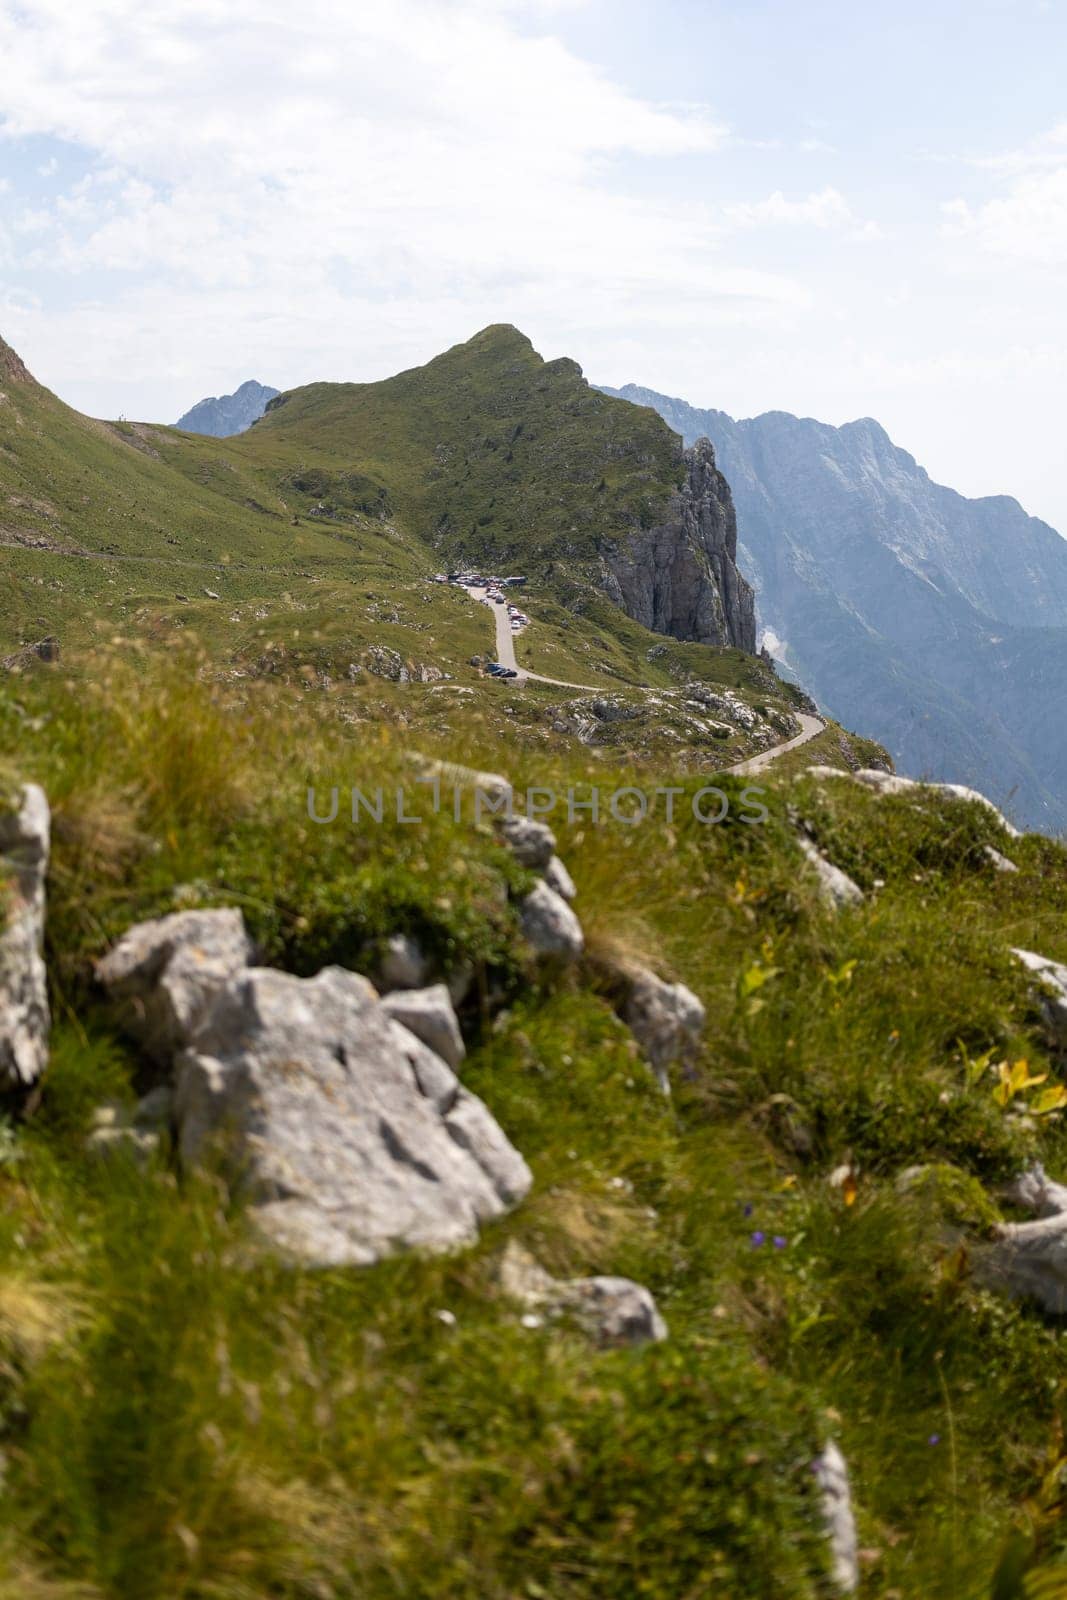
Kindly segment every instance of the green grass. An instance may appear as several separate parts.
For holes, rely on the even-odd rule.
[[[1023,1129],[965,1069],[982,1052],[1052,1067],[1039,1012],[1007,946],[1020,943],[1067,959],[1067,851],[1034,835],[1008,846],[985,811],[924,795],[881,799],[851,784],[766,775],[768,823],[700,827],[679,801],[674,823],[559,825],[560,851],[576,877],[590,960],[580,972],[547,980],[524,955],[509,897],[528,881],[486,829],[438,815],[420,828],[317,826],[306,818],[306,787],[395,784],[416,749],[507,771],[519,785],[675,781],[691,794],[703,779],[648,755],[633,764],[515,728],[492,699],[450,728],[414,707],[442,702],[429,685],[354,684],[324,693],[261,679],[220,680],[126,649],[85,675],[40,671],[0,686],[0,768],[45,783],[56,812],[47,943],[56,1025],[52,1065],[37,1115],[0,1139],[0,1444],[7,1462],[0,1595],[107,1600],[433,1600],[704,1596],[818,1600],[829,1592],[810,1462],[826,1437],[837,1437],[852,1467],[868,1596],[984,1600],[1016,1529],[1056,1560],[1067,1356],[1052,1324],[981,1289],[969,1266],[996,1215],[996,1184],[1037,1154],[1057,1176],[1067,1170],[1063,1123]],[[462,1019],[471,1051],[463,1073],[532,1164],[532,1195],[473,1249],[445,1259],[402,1258],[369,1270],[307,1275],[253,1253],[240,1210],[212,1175],[177,1174],[167,1152],[148,1173],[91,1158],[83,1142],[95,1104],[144,1090],[152,1072],[119,1034],[91,979],[92,962],[131,921],[191,904],[241,906],[266,959],[303,974],[333,960],[373,973],[384,936],[402,929],[422,940],[443,973],[470,959],[481,975]],[[572,1330],[526,1331],[496,1285],[496,1263],[514,1237],[555,1273],[622,1272],[650,1286],[671,1329],[668,1343],[634,1352],[596,1353]],[[694,987],[709,1009],[703,1058],[665,1102],[601,992],[604,962],[635,954]],[[868,893],[862,907],[830,915],[796,849],[789,805]],[[825,1177],[847,1160],[857,1173],[853,1205]],[[1020,873],[996,875],[983,844],[1009,849]],[[928,1180],[900,1189],[902,1168],[931,1165]]]
[[[529,604],[537,624],[520,644],[524,662],[545,674],[588,685],[668,684],[682,671],[708,682],[747,676],[735,653],[674,644],[667,663],[649,655],[659,641],[597,594],[599,551],[660,517],[683,472],[680,443],[654,413],[600,395],[569,360],[544,363],[517,329],[494,326],[424,366],[378,384],[314,385],[286,394],[247,435],[220,440],[142,424],[100,422],[80,416],[23,374],[6,377],[0,424],[0,659],[53,634],[69,654],[130,636],[168,645],[176,635],[192,631],[217,661],[240,669],[346,671],[377,646],[398,651],[410,672],[433,667],[453,674],[492,645],[491,623],[470,602],[426,581],[452,560],[530,573]]]

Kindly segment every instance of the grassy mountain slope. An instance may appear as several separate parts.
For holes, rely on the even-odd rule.
[[[494,622],[484,607],[429,579],[451,551],[496,567],[523,565],[532,575],[524,602],[535,622],[518,646],[524,666],[573,683],[632,693],[635,752],[692,740],[692,719],[665,704],[656,718],[644,711],[640,685],[677,692],[686,679],[731,686],[746,700],[787,714],[797,697],[753,658],[660,638],[622,614],[588,579],[597,545],[655,516],[682,473],[678,442],[659,419],[591,391],[572,362],[545,363],[516,329],[492,328],[420,369],[374,385],[318,385],[288,394],[247,435],[223,440],[133,423],[103,423],[76,414],[33,380],[14,354],[3,346],[0,456],[0,663],[51,634],[69,654],[118,638],[145,639],[164,649],[195,638],[215,671],[332,681],[371,674],[446,679],[482,694],[486,687],[471,659],[492,652]],[[703,760],[712,770],[760,747],[741,734],[703,738]],[[531,689],[532,723],[561,698]],[[432,701],[396,715],[432,717]]]
[[[655,417],[643,416],[591,389],[572,360],[543,361],[525,336],[509,326],[493,326],[421,367],[376,384],[317,384],[279,396],[239,446],[239,458],[268,468],[287,491],[340,510],[369,509],[376,495],[435,548],[503,569],[514,563],[574,563],[591,558],[599,542],[643,521],[649,524],[683,476],[677,440]]]
[[[1054,1325],[982,1288],[975,1267],[998,1209],[996,1186],[1034,1156],[1067,1174],[1067,1132],[1057,1116],[1028,1120],[996,1100],[992,1073],[969,1070],[982,1054],[1059,1072],[1012,943],[1067,960],[1067,852],[1038,835],[1009,843],[983,808],[913,794],[882,800],[846,781],[767,775],[767,823],[700,827],[684,805],[637,828],[553,819],[578,888],[590,959],[568,975],[531,966],[506,894],[523,880],[490,831],[441,813],[418,827],[315,827],[305,815],[305,786],[394,784],[417,749],[564,791],[598,772],[587,750],[520,737],[477,714],[395,726],[380,704],[456,691],[369,683],[314,694],[268,683],[209,683],[130,648],[86,674],[44,670],[0,682],[1,770],[45,783],[56,809],[47,948],[57,1023],[53,1063],[37,1115],[0,1137],[0,1442],[6,1462],[0,1594],[21,1600],[470,1600],[669,1600],[712,1593],[736,1600],[822,1600],[830,1591],[811,1458],[833,1435],[850,1462],[869,1600],[991,1600],[994,1573],[1015,1538],[1023,1560],[1049,1564],[1061,1553],[1067,1348]],[[534,1166],[532,1196],[472,1249],[442,1260],[402,1259],[368,1270],[303,1274],[250,1254],[242,1210],[212,1178],[177,1177],[167,1152],[145,1172],[93,1158],[84,1143],[94,1105],[145,1089],[151,1070],[116,1029],[91,980],[92,961],[134,920],[194,904],[241,906],[265,959],[304,974],[332,961],[371,971],[387,934],[410,932],[450,971],[469,958],[480,974],[463,1019],[471,1052],[463,1072]],[[597,1352],[567,1327],[526,1329],[499,1290],[495,1265],[513,1237],[557,1273],[625,1273],[651,1286],[671,1328],[668,1342],[639,1351]],[[624,951],[693,986],[708,1007],[707,1047],[665,1101],[603,996],[603,965]],[[863,905],[834,916],[823,905],[796,843],[794,812],[867,893]],[[615,758],[608,781],[699,785],[668,757],[636,770]],[[1020,872],[997,874],[985,846],[1010,851]],[[856,1189],[826,1181],[849,1161]],[[1021,1600],[1003,1574],[996,1600]]]

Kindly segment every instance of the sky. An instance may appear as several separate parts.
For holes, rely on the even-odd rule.
[[[1067,0],[901,0],[879,7],[838,0],[282,0],[0,0],[0,333],[60,397],[91,414],[170,422],[202,396],[229,392],[250,376],[283,389],[314,380],[374,380],[419,363],[492,322],[516,323],[546,357],[571,355],[597,383],[635,382],[742,417],[777,408],[835,423],[872,415],[938,479],[968,494],[1008,493],[1067,534],[1063,409],[1067,359]]]

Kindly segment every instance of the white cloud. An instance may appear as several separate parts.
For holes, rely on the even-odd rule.
[[[970,159],[969,165],[990,175],[1000,186],[1000,193],[979,202],[958,197],[943,203],[942,236],[948,240],[965,242],[968,247],[989,257],[1042,268],[1067,265],[1067,122],[1062,122],[1022,146],[998,155]]]
[[[638,316],[765,321],[802,311],[812,297],[791,276],[723,258],[722,217],[709,202],[626,182],[627,172],[682,158],[717,156],[729,137],[706,106],[660,106],[626,91],[545,31],[559,5],[518,0],[392,0],[378,7],[338,0],[79,0],[0,0],[0,130],[9,138],[52,135],[84,150],[86,173],[28,215],[23,269],[81,276],[118,273],[129,280],[120,302],[50,316],[33,334],[36,348],[59,349],[63,324],[67,372],[113,370],[119,345],[131,379],[180,358],[208,363],[241,343],[258,346],[267,327],[277,341],[279,381],[343,347],[347,376],[364,376],[376,350],[390,346],[383,370],[494,320],[537,321],[551,305],[553,325],[628,327]]]
[[[992,256],[1043,267],[1067,266],[1067,152],[1062,165],[1051,170],[1025,174],[1012,182],[1007,193],[976,206],[960,198],[945,203],[943,232],[946,239],[963,241]]]
[[[776,191],[762,201],[736,204],[724,208],[724,213],[729,222],[738,228],[753,227],[771,224],[802,225],[824,228],[840,227],[855,222],[851,209],[843,195],[836,188],[827,187],[798,200],[788,200],[782,191]]]

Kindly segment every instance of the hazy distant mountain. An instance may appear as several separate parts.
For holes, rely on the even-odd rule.
[[[226,437],[242,433],[263,415],[269,401],[280,393],[277,389],[248,380],[232,395],[203,399],[183,415],[175,425],[182,430],[217,437]]]
[[[738,565],[756,587],[760,629],[769,648],[837,718],[886,744],[903,770],[973,784],[1035,826],[1055,831],[1067,828],[1067,727],[1061,710],[1067,679],[1067,541],[1008,496],[971,500],[932,482],[927,473],[870,418],[837,428],[777,411],[742,421],[634,385],[607,392],[654,409],[689,442],[707,434],[734,495],[739,526]]]

